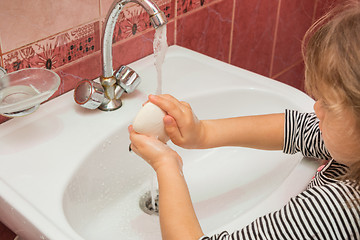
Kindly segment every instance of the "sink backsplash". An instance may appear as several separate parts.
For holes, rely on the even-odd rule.
[[[330,5],[339,0],[283,0],[279,1],[255,0],[155,0],[168,18],[168,39],[169,45],[175,44],[189,48],[226,62],[284,82],[303,90],[303,67],[300,50],[300,42],[306,30],[314,20],[322,14]],[[101,33],[106,14],[113,0],[98,0],[74,1],[70,0],[54,1],[39,0],[20,1],[4,0],[0,9],[0,43],[1,65],[9,72],[30,67],[36,67],[52,69],[59,74],[62,80],[59,90],[54,97],[73,89],[78,80],[85,78],[91,79],[100,75],[101,71],[100,57]],[[152,44],[154,31],[149,25],[148,15],[138,5],[130,5],[121,12],[114,34],[114,68],[132,62],[152,53]],[[0,123],[6,121],[6,117],[0,117]]]

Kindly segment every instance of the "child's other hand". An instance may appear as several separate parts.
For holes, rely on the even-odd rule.
[[[190,105],[186,102],[180,101],[170,95],[149,95],[149,101],[153,103],[159,107],[163,110],[169,114],[164,117],[164,123],[166,132],[170,138],[173,143],[181,147],[186,148],[202,148],[205,132],[203,124],[201,121],[199,121],[193,112]]]
[[[128,129],[130,135],[129,137],[131,141],[131,150],[133,151],[142,158],[150,164],[153,169],[157,172],[162,167],[173,167],[177,168],[182,172],[182,160],[180,156],[173,150],[165,144],[156,138],[136,133],[133,128],[131,124]]]

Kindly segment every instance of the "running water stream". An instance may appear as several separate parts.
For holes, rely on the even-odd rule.
[[[157,95],[162,94],[162,67],[168,47],[166,34],[167,32],[166,25],[163,25],[156,29],[154,36],[153,48],[154,52],[154,57],[155,59],[154,63],[157,73],[157,88],[155,94]],[[151,189],[152,205],[154,209],[156,209],[155,200],[157,198],[158,192],[158,185],[156,173],[155,172],[152,180]]]
[[[168,48],[167,39],[166,33],[167,33],[166,29],[166,25],[160,26],[162,27],[157,28],[155,32],[153,45],[154,55],[155,60],[154,64],[157,71],[157,88],[156,93],[157,95],[162,94],[162,65],[164,61],[166,53]]]

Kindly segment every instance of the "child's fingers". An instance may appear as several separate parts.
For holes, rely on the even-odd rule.
[[[169,115],[166,115],[164,118],[164,124],[165,130],[167,134],[170,138],[175,144],[179,144],[182,140],[182,135],[178,127],[175,119]]]
[[[133,141],[134,141],[134,134],[136,134],[134,130],[133,131],[133,126],[131,125],[129,126],[128,127],[129,137],[130,141],[129,148],[129,152],[133,152],[137,153],[137,149],[136,146]]]
[[[130,133],[135,130],[133,130],[133,125],[129,125],[128,128],[128,132]]]
[[[153,103],[157,105],[165,111],[166,111],[168,115],[172,116],[175,120],[177,126],[181,132],[186,130],[190,125],[193,121],[194,117],[192,110],[190,106],[191,105],[186,102],[180,101],[170,95],[157,95],[159,96],[150,95],[149,98]]]
[[[132,125],[130,125],[129,127],[128,125],[129,137],[129,138],[131,142],[131,149],[135,151],[133,152],[136,152],[136,149],[140,146],[137,146],[143,144],[144,141],[146,141],[146,136],[144,135],[139,134],[136,132],[134,130]]]
[[[142,106],[146,105],[149,101],[148,99],[147,101],[142,104]]]
[[[170,95],[160,95],[154,96],[156,95],[150,95],[149,98],[150,101],[159,107],[177,120],[180,120],[184,113],[183,106],[177,99]]]

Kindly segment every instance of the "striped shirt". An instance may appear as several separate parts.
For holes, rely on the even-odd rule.
[[[258,218],[242,229],[231,233],[225,231],[210,237],[204,236],[199,240],[238,240],[249,239],[253,240],[257,239],[261,240],[274,239],[278,240],[305,239],[320,239],[324,240],[347,239],[360,239],[360,189],[350,181],[346,181],[337,180],[338,177],[344,175],[347,170],[346,166],[333,160],[326,148],[322,139],[319,127],[319,121],[314,113],[300,113],[296,111],[286,110],[285,115],[285,127],[284,152],[290,154],[301,152],[304,156],[322,159],[329,160],[323,169],[317,172],[305,191],[290,199],[288,203],[279,210]]]

